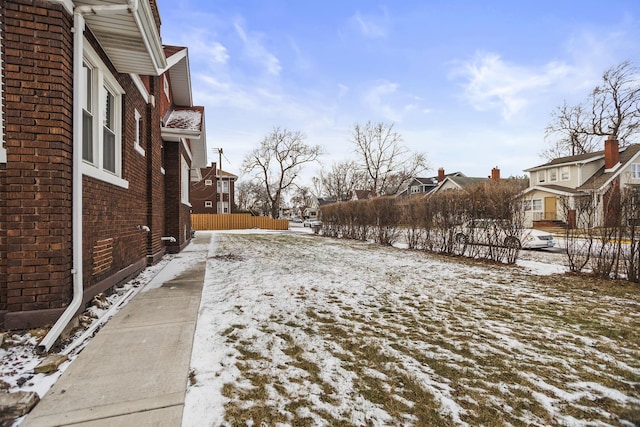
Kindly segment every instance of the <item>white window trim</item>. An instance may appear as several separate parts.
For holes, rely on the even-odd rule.
[[[145,86],[142,80],[138,74],[129,73],[133,82],[140,93],[147,104],[152,104],[152,106],[155,106],[155,101],[153,95],[150,95]]]
[[[135,116],[135,129],[134,144],[134,148],[137,152],[143,156],[147,155],[145,151],[140,144],[140,138],[142,127],[142,117],[140,113],[135,108],[134,112]]]
[[[213,202],[211,201],[205,201],[205,208],[212,208],[213,206]]]
[[[213,181],[210,179],[205,179],[205,186],[211,186],[213,185]]]
[[[632,163],[630,166],[630,178],[633,180],[640,180],[640,163]],[[634,170],[635,168],[635,172]]]
[[[548,171],[548,174],[549,182],[557,182],[559,179],[559,172],[558,168],[553,168]],[[554,171],[555,173],[555,179],[554,176]]]
[[[94,117],[98,120],[93,129],[94,157],[92,162],[83,160],[82,170],[84,174],[120,187],[128,188],[128,181],[122,179],[122,98],[125,93],[124,89],[120,86],[115,78],[109,71],[96,52],[85,38],[83,60],[93,68],[92,79],[92,90],[96,96],[92,97],[94,105]],[[114,107],[115,124],[114,124],[116,152],[115,165],[116,169],[115,173],[103,169],[103,130],[102,120],[105,101],[102,87],[107,87],[113,94],[115,98]],[[83,93],[81,97],[87,96]],[[80,90],[85,91],[84,87]]]
[[[547,171],[545,170],[541,170],[537,172],[537,182],[540,183],[545,183],[547,179]]]
[[[531,202],[531,211],[534,212],[543,212],[544,210],[543,200],[541,199],[532,199]],[[539,201],[539,209],[535,209],[536,200],[538,203]]]
[[[571,169],[569,166],[559,167],[559,179],[562,181],[569,181],[571,178]],[[567,177],[565,178],[563,178],[562,174],[564,173],[562,172],[566,167],[567,173]]]
[[[181,184],[180,189],[180,193],[181,203],[190,207],[191,205],[189,198],[190,179],[189,178],[189,167],[187,162],[184,157],[185,156],[180,156],[181,161],[180,174],[180,180]]]
[[[170,101],[169,86],[168,80],[166,74],[164,74],[163,77],[163,85],[164,93],[166,97],[167,100]]]

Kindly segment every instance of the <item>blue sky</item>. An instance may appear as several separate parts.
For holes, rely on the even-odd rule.
[[[447,172],[461,171],[468,176],[488,176],[493,167],[499,166],[502,176],[523,175],[523,169],[545,162],[539,154],[547,147],[544,132],[553,111],[565,100],[572,105],[585,100],[605,70],[627,59],[640,66],[640,0],[593,1],[589,0],[483,1],[408,0],[380,1],[228,0],[157,0],[162,18],[162,43],[188,47],[195,105],[205,105],[209,161],[217,161],[216,147],[224,150],[223,168],[239,175],[243,158],[276,126],[305,132],[308,143],[324,146],[321,164],[328,169],[332,163],[354,157],[349,137],[354,124],[368,121],[392,123],[409,149],[426,153],[431,169],[422,175],[435,176],[440,166]],[[313,176],[321,165],[310,165],[304,176]]]

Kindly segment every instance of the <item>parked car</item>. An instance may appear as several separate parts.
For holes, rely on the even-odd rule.
[[[555,242],[552,234],[540,230],[532,229],[519,229],[506,220],[488,219],[475,219],[462,224],[461,231],[456,234],[456,242],[463,244],[472,244],[502,246],[512,248],[537,249],[553,247]]]
[[[313,228],[314,227],[318,227],[322,226],[322,222],[320,220],[314,219],[307,219],[303,222],[303,226],[305,227],[309,227]]]
[[[521,235],[521,247],[525,249],[539,249],[551,247],[555,247],[555,243],[553,235],[547,232],[535,229],[523,229]]]
[[[292,222],[297,223],[301,223],[304,221],[301,218],[297,217],[291,217],[290,220]]]

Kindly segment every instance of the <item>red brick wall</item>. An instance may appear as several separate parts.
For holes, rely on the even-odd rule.
[[[148,264],[156,261],[164,254],[165,246],[161,239],[165,234],[165,179],[163,153],[163,144],[160,125],[161,117],[161,112],[159,108],[148,105],[147,110],[148,121],[151,125],[146,127],[147,145],[147,193],[149,197],[147,201],[147,224],[151,230],[148,237],[147,247]],[[157,100],[162,95],[161,77],[149,78],[150,92]]]
[[[143,138],[151,124],[147,117],[147,103],[128,74],[119,74],[109,63],[106,55],[101,55],[103,60],[124,90],[122,108],[122,178],[128,182],[128,188],[124,188],[87,176],[83,176],[83,279],[84,287],[99,292],[105,289],[94,289],[97,283],[104,283],[103,288],[115,284],[105,280],[119,271],[146,259],[148,234],[140,227],[147,226],[147,189],[147,163],[148,149],[143,156],[134,147],[136,126],[135,113],[136,109],[142,118],[141,131]],[[113,239],[112,248],[112,261],[108,268],[96,269],[97,258],[96,252],[100,246],[99,242],[105,239]],[[91,36],[86,36],[96,50],[100,52],[98,44],[93,42]],[[142,141],[143,149],[146,144]]]
[[[72,49],[71,20],[59,6],[46,1],[3,1],[3,42],[5,144],[7,151],[7,163],[0,179],[3,204],[1,216],[3,238],[2,269],[3,280],[0,284],[0,310],[6,311],[6,315],[21,311],[57,309],[67,305],[70,297],[71,265],[71,197],[68,190],[71,186],[72,162]]]
[[[72,156],[73,136],[72,113],[73,108],[72,54],[73,50],[72,19],[59,5],[43,0],[0,0],[2,9],[3,37],[5,143],[8,161],[0,166],[0,327],[15,328],[41,325],[55,321],[71,300],[72,288]],[[145,264],[157,261],[166,251],[162,236],[173,236],[178,240],[174,249],[185,247],[190,237],[190,208],[180,201],[180,159],[184,149],[183,144],[162,142],[160,121],[171,105],[165,96],[162,77],[142,77],[144,85],[157,103],[148,105],[128,74],[117,74],[89,32],[84,34],[125,91],[122,106],[122,178],[128,182],[128,189],[83,175],[83,282],[86,293],[85,300],[137,272]],[[141,144],[146,154],[139,153],[134,146],[136,125],[135,110],[142,116]],[[143,231],[142,226],[150,227],[150,232]]]
[[[217,213],[217,190],[215,172],[216,174],[216,163],[214,162],[211,167],[201,169],[202,180],[191,184],[190,200],[192,205],[192,213],[197,214],[213,214]],[[212,201],[212,207],[208,208],[205,207],[205,201]],[[205,185],[206,180],[212,180],[212,185],[210,186]]]

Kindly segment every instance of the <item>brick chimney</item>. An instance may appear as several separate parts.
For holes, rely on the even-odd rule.
[[[605,169],[610,169],[619,163],[619,143],[615,135],[609,135],[605,143],[605,148],[604,152],[605,158]]]
[[[445,176],[445,171],[442,167],[438,169],[438,183],[442,182],[444,180]]]
[[[496,165],[491,171],[491,180],[494,181],[499,181],[500,179],[500,170]]]

